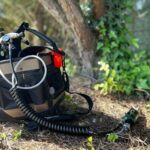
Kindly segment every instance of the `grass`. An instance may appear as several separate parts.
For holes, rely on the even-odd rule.
[[[88,85],[81,82],[74,81],[80,85],[74,84],[74,88],[81,92],[81,91],[90,95],[91,95],[94,101],[94,105],[93,112],[89,116],[82,119],[82,123],[83,122],[90,125],[98,131],[102,131],[107,130],[114,127],[118,123],[120,119],[124,114],[126,112],[133,106],[139,106],[141,110],[141,115],[137,123],[131,132],[121,137],[119,137],[117,141],[113,142],[108,141],[107,137],[102,138],[98,137],[92,137],[92,146],[96,150],[150,150],[150,108],[145,106],[147,103],[142,96],[133,96],[127,97],[119,95],[115,96],[110,96],[104,97],[98,92],[93,91]],[[12,123],[0,123],[0,149],[5,150],[86,150],[91,148],[87,146],[88,142],[88,137],[74,136],[68,135],[52,132],[45,130],[34,132],[29,132],[24,129],[23,125]],[[84,103],[79,103],[84,106]]]

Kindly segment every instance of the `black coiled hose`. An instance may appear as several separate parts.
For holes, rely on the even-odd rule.
[[[92,130],[91,131],[89,127],[83,126],[79,126],[65,125],[59,124],[57,123],[40,116],[40,115],[35,112],[32,107],[28,104],[19,96],[19,92],[17,88],[11,88],[10,91],[10,93],[12,97],[18,106],[21,110],[26,116],[27,117],[33,121],[37,122],[36,123],[49,129],[52,130],[64,133],[72,134],[83,135],[93,135],[95,134]]]

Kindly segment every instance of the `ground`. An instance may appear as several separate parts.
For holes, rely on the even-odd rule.
[[[150,108],[146,108],[146,101],[143,96],[124,96],[119,94],[117,95],[106,96],[102,96],[99,91],[95,91],[89,86],[89,82],[81,80],[75,79],[72,84],[74,90],[82,92],[88,94],[93,98],[94,104],[93,110],[91,114],[90,114],[84,119],[84,123],[91,124],[93,128],[97,129],[100,131],[107,130],[114,127],[118,122],[119,124],[120,119],[132,106],[136,107],[140,107],[141,112],[140,113],[140,117],[137,122],[137,124],[133,128],[133,130],[129,133],[120,137],[117,141],[113,143],[108,141],[106,137],[103,138],[99,137],[93,137],[93,147],[97,150],[150,150]],[[23,125],[12,123],[1,123],[0,126],[0,149],[9,150],[50,150],[87,150],[89,149],[87,145],[88,138],[79,136],[68,135],[57,133],[51,132],[47,130],[38,131],[34,132],[29,132],[23,129]],[[79,102],[80,104],[84,106],[84,103]],[[22,133],[20,138],[19,130]]]

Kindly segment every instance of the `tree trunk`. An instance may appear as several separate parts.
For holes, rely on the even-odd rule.
[[[67,19],[61,7],[58,3],[58,0],[39,0],[39,1],[43,6],[45,9],[46,10],[50,13],[52,17],[54,17],[56,21],[62,25],[63,27],[68,28],[69,28],[67,21]]]
[[[80,57],[82,60],[82,72],[87,75],[93,76],[93,69],[94,55],[96,42],[95,41],[95,37],[85,21],[81,11],[78,4],[76,0],[60,0],[58,2],[62,8],[65,14],[69,24],[75,36],[75,40],[77,41],[79,48],[79,53]]]
[[[80,58],[82,62],[82,66],[80,66],[82,69],[82,73],[86,74],[87,75],[93,76],[93,68],[94,56],[96,44],[95,36],[91,30],[86,23],[78,4],[77,0],[39,0],[39,1],[56,19],[56,20],[64,26],[71,29],[74,34],[74,39],[78,46],[79,47],[77,51],[76,49],[76,53],[79,53]]]
[[[45,17],[44,11],[41,4],[39,3],[38,2],[36,8],[33,13],[34,15],[33,14],[34,17],[34,21],[35,25],[38,30],[39,31],[43,33],[44,33],[44,23],[45,19],[44,21]],[[45,43],[43,40],[37,39],[36,38],[34,39],[38,42],[34,42],[37,43],[41,45],[44,45]]]

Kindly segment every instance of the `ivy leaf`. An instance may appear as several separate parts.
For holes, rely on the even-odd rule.
[[[123,4],[127,6],[126,7],[132,8],[133,4],[133,2],[131,1],[127,1],[129,0],[123,2],[126,4]]]
[[[107,140],[110,142],[114,142],[112,143],[116,142],[117,139],[118,141],[119,137],[116,133],[111,133],[109,134],[108,135]]]
[[[149,102],[145,104],[145,107],[148,109],[150,109],[150,102]]]
[[[104,47],[103,49],[104,51],[109,53],[110,51],[111,50],[107,47]]]
[[[124,92],[128,95],[131,94],[132,90],[133,90],[133,86],[131,85],[124,85],[123,88]]]
[[[90,150],[95,150],[95,147],[94,149],[92,142],[93,144],[93,137],[91,135],[89,138],[88,136],[88,141],[87,145]]]
[[[16,141],[21,138],[22,132],[22,130],[15,130],[13,133],[13,140]]]
[[[72,99],[72,97],[70,95],[66,94],[65,93],[64,99],[66,102],[70,102]]]
[[[139,48],[138,39],[134,38],[131,40],[131,44],[136,48]]]
[[[101,87],[101,85],[100,84],[96,84],[95,86],[94,84],[94,88],[97,92]]]
[[[91,143],[92,143],[93,139],[91,135],[89,138],[88,136],[88,142]]]
[[[104,28],[104,21],[100,21],[99,24],[98,24],[100,28]],[[101,20],[103,19],[102,17]],[[100,31],[101,31],[101,30],[100,29]]]
[[[106,34],[106,29],[104,28],[100,30],[101,35],[105,36]]]
[[[150,89],[150,87],[147,83],[147,80],[145,79],[139,79],[136,85],[139,89]]]
[[[4,133],[0,133],[0,140],[5,140],[6,138],[6,134]]]
[[[112,42],[111,44],[111,48],[114,48],[118,46],[119,45],[115,42]]]
[[[109,36],[111,38],[117,38],[117,36],[115,32],[114,31],[110,31]]]
[[[102,42],[98,42],[97,46],[97,50],[101,49],[104,45]]]

